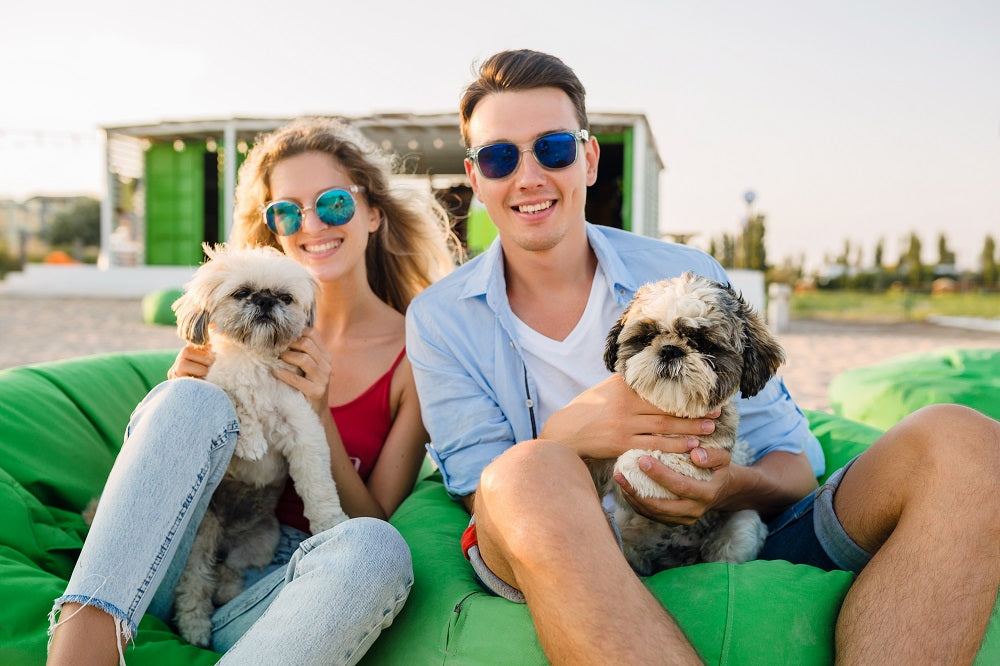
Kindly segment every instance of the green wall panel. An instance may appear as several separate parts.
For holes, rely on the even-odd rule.
[[[145,154],[147,183],[146,194],[146,256],[148,265],[198,265],[202,258],[201,243],[204,237],[204,176],[205,143],[193,142],[186,144],[183,150],[175,150],[172,144],[153,144]]]

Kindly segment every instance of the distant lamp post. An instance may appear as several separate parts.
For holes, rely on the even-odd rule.
[[[749,190],[744,193],[744,199],[746,203],[747,207],[746,216],[744,222],[744,226],[748,225],[751,218],[752,206],[756,198],[755,191]]]

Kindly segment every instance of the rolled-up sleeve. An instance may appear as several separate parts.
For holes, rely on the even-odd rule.
[[[515,443],[513,428],[500,408],[490,380],[492,358],[482,358],[494,345],[482,345],[484,332],[464,330],[464,325],[455,325],[456,319],[450,317],[448,331],[439,326],[439,320],[429,315],[434,309],[424,309],[416,300],[408,310],[406,320],[407,354],[413,369],[424,425],[430,436],[428,452],[440,470],[447,490],[453,497],[464,496],[476,490],[482,470],[494,459]]]

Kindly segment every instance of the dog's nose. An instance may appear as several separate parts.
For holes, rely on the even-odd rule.
[[[659,354],[661,361],[668,362],[684,355],[683,350],[676,346],[669,345],[661,347]]]
[[[269,311],[276,305],[277,300],[273,295],[268,292],[257,292],[252,295],[251,302],[263,311]]]

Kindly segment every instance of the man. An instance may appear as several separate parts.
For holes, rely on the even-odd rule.
[[[822,452],[779,379],[750,400],[739,400],[741,432],[756,456],[752,466],[732,465],[726,453],[699,448],[693,436],[712,431],[714,413],[694,420],[659,413],[601,366],[605,334],[641,284],[691,270],[724,282],[725,274],[714,260],[695,250],[588,224],[584,218],[586,188],[596,180],[600,146],[588,133],[583,85],[558,58],[529,50],[492,55],[466,91],[461,104],[462,134],[470,152],[465,167],[473,188],[499,230],[498,244],[416,298],[407,313],[407,345],[432,443],[429,448],[452,495],[463,500],[474,519],[462,542],[481,582],[494,593],[527,603],[545,653],[553,663],[697,663],[698,657],[683,633],[627,565],[583,461],[612,458],[631,448],[689,452],[695,464],[715,470],[711,481],[701,482],[677,474],[649,457],[642,464],[648,475],[682,499],[640,500],[619,480],[641,513],[665,523],[690,523],[709,509],[756,509],[769,520],[770,534],[762,556],[861,572],[843,606],[837,628],[837,656],[847,663],[967,663],[974,658],[995,602],[1000,578],[1000,505],[994,485],[1000,471],[1000,423],[958,406],[935,406],[905,419],[817,493],[815,477],[823,471]]]

